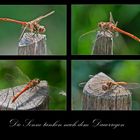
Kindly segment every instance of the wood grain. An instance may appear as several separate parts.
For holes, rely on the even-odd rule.
[[[113,36],[110,32],[104,31],[98,31],[96,36],[96,40],[94,45],[92,49],[92,54],[95,55],[113,55]]]
[[[0,110],[48,110],[49,103],[48,88],[48,83],[45,81],[41,81],[39,85],[38,86],[28,90],[20,96],[17,99],[14,103],[11,102],[12,100],[13,95],[17,94],[17,93],[23,89],[26,85],[17,86],[12,88],[4,89],[0,91]]]
[[[111,88],[112,89],[106,90],[106,91],[102,89],[102,86],[104,82],[109,81],[115,81],[113,80],[105,74],[101,72],[91,78],[86,84],[83,89],[83,110],[131,110],[132,106],[132,99],[130,91],[119,85],[120,86],[116,85]]]
[[[18,55],[47,55],[47,50],[46,39],[46,35],[39,34],[29,33],[24,33],[24,34],[19,43],[18,48]]]

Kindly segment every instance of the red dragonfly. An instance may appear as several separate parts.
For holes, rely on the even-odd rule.
[[[139,38],[132,34],[121,29],[117,27],[117,24],[118,22],[115,23],[112,16],[112,14],[110,11],[110,21],[108,22],[100,22],[98,25],[101,31],[102,30],[111,32],[115,31],[119,32],[128,36],[139,42],[140,42],[140,38]]]
[[[26,91],[35,87],[39,85],[40,81],[39,79],[34,79],[29,82],[27,84],[23,89],[12,97],[12,103],[14,103],[18,97],[24,93]],[[59,92],[60,95],[66,96],[66,93],[63,91]]]
[[[13,96],[12,103],[16,101],[17,98],[27,90],[36,86],[40,83],[40,80],[38,79],[34,79],[30,81],[20,92]]]
[[[124,34],[130,37],[139,42],[140,42],[140,38],[139,38],[132,34],[121,29],[117,27],[118,22],[115,23],[113,19],[112,13],[110,11],[110,21],[108,22],[102,22],[98,23],[99,30],[102,31],[106,31],[110,33],[117,32]],[[93,30],[91,31],[90,31],[81,35],[80,38],[92,32],[96,32]]]
[[[20,39],[23,35],[26,29],[27,29],[31,32],[38,33],[44,33],[46,31],[45,27],[39,24],[39,23],[41,20],[42,19],[47,17],[54,13],[56,11],[51,11],[53,12],[50,12],[47,14],[43,16],[41,16],[33,20],[28,22],[22,21],[17,20],[9,18],[0,18],[0,21],[15,22],[13,23],[21,24],[24,28],[22,33],[20,37]]]

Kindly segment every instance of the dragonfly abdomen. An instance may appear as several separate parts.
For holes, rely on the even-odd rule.
[[[19,24],[20,24],[24,26],[25,26],[29,23],[25,22],[16,20],[8,18],[0,18],[1,21],[13,22]]]
[[[122,30],[120,28],[116,27],[114,27],[114,30],[126,35],[134,39],[139,42],[140,42],[140,39],[132,34]]]

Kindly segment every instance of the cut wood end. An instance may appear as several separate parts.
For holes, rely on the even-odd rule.
[[[25,33],[24,34],[21,39],[20,38],[19,45],[17,46],[21,47],[28,46],[34,43],[36,43],[42,40],[46,40],[46,35],[42,34],[38,34],[27,32]]]
[[[46,102],[46,99],[48,103],[48,85],[47,81],[41,81],[39,85],[37,86],[39,87],[35,87],[32,89],[27,90],[27,91],[20,96],[18,97],[16,101],[12,103],[13,95],[13,94],[15,95],[16,94],[23,89],[26,85],[23,85],[12,88],[6,89],[1,90],[0,93],[0,106],[1,110],[32,110],[37,108]]]
[[[105,91],[104,89],[103,91],[103,83],[105,83],[107,81],[111,81],[115,82],[112,79],[105,74],[101,72],[92,77],[86,84],[83,90],[84,94],[83,97],[83,110],[129,110],[132,108],[131,95],[130,91],[126,90],[124,87],[116,85],[111,87],[111,88]]]
[[[100,40],[100,38],[110,38],[112,40],[115,35],[116,34],[111,33],[106,31],[107,32],[103,31],[98,31],[96,36],[97,40]]]
[[[92,48],[92,53],[90,54],[99,55],[113,55],[113,38],[115,35],[114,33],[105,31],[98,31],[96,36],[96,40]]]

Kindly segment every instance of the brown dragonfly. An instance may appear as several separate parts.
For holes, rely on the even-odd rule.
[[[121,86],[127,89],[133,89],[140,88],[140,83],[135,83],[121,82],[108,81],[110,80],[106,81],[98,82],[96,83],[95,81],[94,86],[95,89],[96,84],[101,85],[101,89],[104,91],[110,90],[113,86]],[[86,83],[87,82],[81,82],[79,85],[79,87],[83,87]]]
[[[124,82],[120,82],[106,81],[108,82],[104,82],[104,85],[103,83],[102,88],[104,91],[109,90],[114,86],[116,85],[121,86],[122,86],[127,89],[131,89],[140,88],[140,83],[130,83]]]

